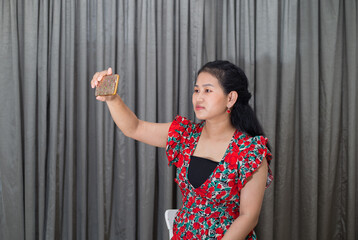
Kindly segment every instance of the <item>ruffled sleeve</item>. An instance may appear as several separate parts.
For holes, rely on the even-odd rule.
[[[171,124],[168,132],[168,136],[166,148],[166,153],[168,160],[168,165],[171,166],[173,165],[177,166],[183,161],[183,157],[181,153],[182,148],[185,143],[186,137],[189,133],[188,132],[190,129],[191,122],[187,119],[185,117],[177,116],[176,117]]]
[[[262,162],[265,156],[268,164],[268,173],[267,177],[266,188],[269,186],[273,179],[272,172],[269,165],[272,158],[272,155],[267,146],[267,138],[262,136],[257,136],[250,139],[247,145],[248,150],[246,155],[242,161],[239,166],[239,172],[240,177],[239,177],[241,188],[243,188],[247,182],[249,177],[258,169]]]

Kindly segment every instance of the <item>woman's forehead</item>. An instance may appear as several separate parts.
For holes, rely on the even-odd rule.
[[[196,81],[195,86],[205,87],[206,86],[210,86],[215,87],[219,86],[219,82],[217,78],[211,74],[206,72],[201,72],[198,76]]]

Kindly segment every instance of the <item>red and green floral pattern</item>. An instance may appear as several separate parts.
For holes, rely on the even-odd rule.
[[[174,164],[177,168],[176,177],[175,181],[180,187],[182,194],[183,205],[179,210],[174,221],[172,240],[199,239],[221,239],[234,220],[240,215],[240,191],[245,185],[248,179],[260,165],[265,156],[268,162],[273,158],[267,147],[267,138],[261,136],[251,137],[236,130],[223,158],[215,169],[204,183],[199,188],[194,188],[190,183],[187,176],[188,169],[190,162],[190,157],[194,151],[204,125],[204,121],[198,124],[193,123],[184,117],[177,116],[171,124],[168,134],[168,139],[166,152],[170,166]],[[268,187],[273,178],[270,168],[269,167],[266,187]],[[246,239],[251,240],[256,239],[256,234],[252,230]]]

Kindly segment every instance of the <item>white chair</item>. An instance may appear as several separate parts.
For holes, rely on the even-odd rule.
[[[171,239],[173,235],[173,222],[175,217],[178,210],[179,209],[169,209],[165,211],[165,218],[167,227],[169,231],[169,239]]]

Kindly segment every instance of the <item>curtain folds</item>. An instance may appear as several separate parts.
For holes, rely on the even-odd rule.
[[[191,97],[197,70],[206,62],[217,59],[226,59],[235,63],[246,71],[253,97],[250,103],[256,111],[272,146],[274,157],[271,167],[274,172],[275,182],[267,189],[257,231],[259,239],[269,240],[294,239],[356,239],[358,235],[358,180],[356,176],[358,153],[358,58],[357,36],[358,26],[358,3],[354,0],[321,1],[275,0],[219,0],[136,0],[45,1],[41,0],[15,1],[4,0],[0,4],[0,127],[2,135],[0,139],[0,239],[144,239],[169,239],[164,219],[164,209],[180,207],[181,193],[174,183],[175,169],[168,167],[165,151],[128,139],[115,127],[105,103],[97,102],[89,83],[94,73],[110,67],[120,75],[119,94],[140,119],[155,122],[170,122],[178,113],[194,120]]]

